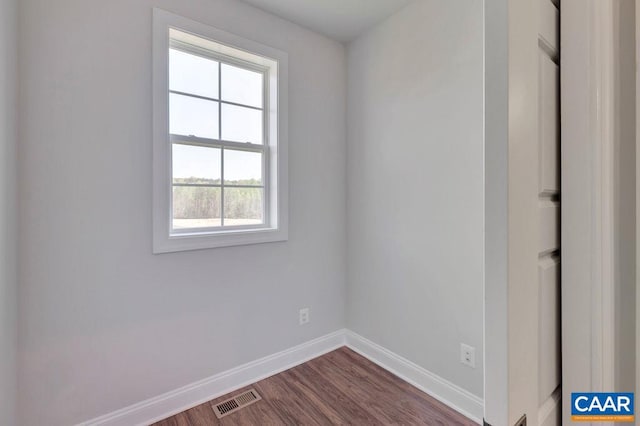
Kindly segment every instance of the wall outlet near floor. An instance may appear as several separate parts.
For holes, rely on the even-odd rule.
[[[303,308],[299,310],[299,325],[303,325],[308,323],[310,320],[310,312],[309,308]]]
[[[472,368],[475,368],[475,348],[465,344],[460,344],[460,362]]]

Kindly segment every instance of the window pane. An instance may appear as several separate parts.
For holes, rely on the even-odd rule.
[[[221,189],[208,187],[173,187],[173,228],[178,229],[201,228],[221,226]]]
[[[224,187],[225,204],[224,215],[224,226],[254,225],[263,223],[263,189],[259,188],[240,188]]]
[[[208,184],[220,184],[221,180],[221,150],[218,148],[214,148],[177,144],[173,144],[172,156],[173,170],[173,183]]]
[[[195,136],[203,138],[218,139],[218,110],[219,106],[218,102],[205,100],[176,94],[170,94],[170,133],[189,136]]]
[[[263,105],[262,96],[263,98],[263,74],[256,72],[247,70],[226,64],[222,64],[222,73],[221,77],[222,83],[222,100],[261,108]]]
[[[230,141],[246,143],[263,144],[262,138],[263,130],[262,117],[263,111],[224,104],[222,106],[222,139]]]
[[[225,177],[225,185],[262,185],[262,153],[229,149],[225,148],[224,153]]]
[[[218,98],[218,83],[219,63],[215,61],[174,49],[170,49],[170,90],[183,92],[211,98]]]

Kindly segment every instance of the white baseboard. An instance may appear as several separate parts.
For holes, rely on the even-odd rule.
[[[345,341],[345,330],[340,330],[280,352],[237,367],[183,387],[83,423],[77,426],[120,426],[147,425],[166,418],[238,389],[286,370],[343,346]]]
[[[387,370],[408,382],[462,414],[479,423],[483,417],[483,400],[467,391],[353,332],[343,329],[280,352],[237,367],[202,380],[80,424],[77,426],[115,426],[148,425],[271,376],[315,358],[345,345]]]
[[[483,399],[436,375],[414,363],[355,333],[347,330],[346,335],[346,345],[351,349],[416,387],[477,423],[482,424],[484,405]]]

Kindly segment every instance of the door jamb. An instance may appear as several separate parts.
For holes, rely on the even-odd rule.
[[[613,0],[564,0],[561,9],[561,37],[563,49],[561,57],[561,95],[562,139],[561,162],[562,226],[561,230],[562,288],[562,375],[564,408],[563,417],[565,423],[570,423],[570,404],[571,392],[605,392],[615,390],[615,231],[614,224],[615,202],[615,170],[614,165],[615,143],[615,77],[614,73],[615,55],[613,40]]]
[[[614,121],[613,28],[613,0],[563,0],[561,10],[561,88],[562,144],[561,165],[562,223],[568,224],[562,227],[562,285],[563,419],[568,425],[570,393],[574,391],[605,391],[613,389],[615,378],[615,363],[614,210],[613,142],[615,135]],[[485,226],[484,333],[485,367],[484,374],[485,420],[492,424],[507,424],[509,400],[508,385],[508,325],[504,321],[508,316],[508,110],[509,87],[508,62],[508,0],[485,0]],[[640,352],[640,315],[638,315],[637,344]],[[638,362],[638,387],[640,391],[640,356]],[[640,191],[640,168],[636,190]],[[637,294],[640,308],[640,279]],[[640,166],[640,148],[637,161]],[[640,7],[635,11],[640,17]]]

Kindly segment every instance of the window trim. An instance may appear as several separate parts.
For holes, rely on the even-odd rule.
[[[217,98],[208,97],[169,89],[169,99],[172,94],[215,102],[218,104],[218,138],[207,138],[181,135],[169,133],[171,148],[176,144],[188,146],[215,147],[220,149],[222,157],[221,181],[220,185],[177,185],[172,182],[173,190],[177,186],[200,186],[221,188],[221,206],[222,210],[221,225],[216,227],[176,229],[171,218],[171,237],[205,233],[216,234],[229,231],[263,229],[271,223],[269,207],[271,203],[270,197],[269,172],[270,167],[269,154],[269,112],[270,108],[269,83],[269,67],[242,60],[225,54],[210,51],[194,45],[170,38],[170,49],[176,50],[212,60],[218,63],[218,93]],[[242,188],[243,186],[231,185],[225,184],[224,171],[224,152],[227,148],[236,151],[240,151],[260,153],[262,157],[262,173],[260,186],[244,186],[248,188],[258,188],[263,191],[262,224],[232,226],[224,225],[225,219],[224,215],[225,207],[224,188]],[[263,77],[263,90],[261,94],[261,107],[223,100],[222,93],[222,65],[228,65],[258,73]],[[261,111],[263,120],[262,139],[261,143],[244,143],[222,139],[222,119],[223,105],[229,105]],[[173,202],[174,198],[172,192],[170,204],[170,215],[173,211]]]
[[[161,253],[283,241],[288,240],[288,159],[287,155],[288,105],[287,87],[288,73],[288,55],[284,52],[218,29],[154,7],[153,12],[153,209],[153,253]],[[265,115],[263,144],[248,144],[215,139],[215,145],[209,139],[169,134],[169,51],[176,43],[182,47],[186,44],[193,53],[216,60],[265,73],[263,104]],[[256,152],[263,152],[264,224],[196,229],[176,232],[173,228],[171,207],[173,190],[171,153],[174,140],[180,140],[188,145],[224,146]],[[173,38],[181,38],[177,42]]]

